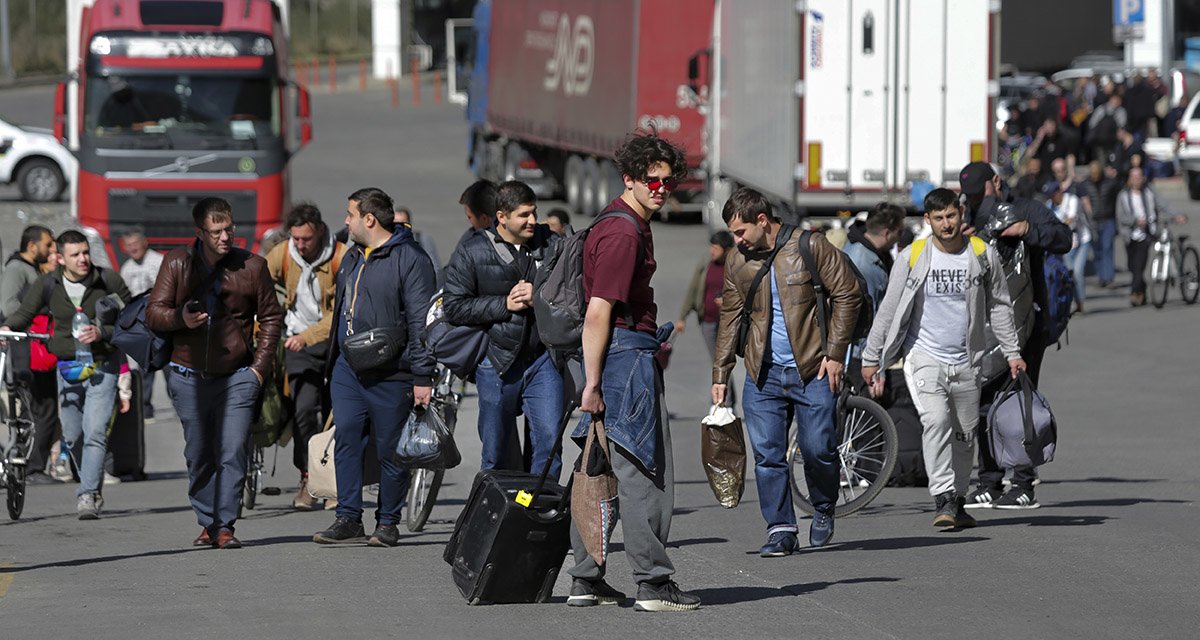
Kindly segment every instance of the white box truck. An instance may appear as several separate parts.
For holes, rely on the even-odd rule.
[[[999,0],[718,0],[714,27],[708,112],[710,135],[707,148],[713,198],[704,213],[709,226],[720,226],[720,207],[733,184],[756,187],[794,213],[811,215],[845,209],[861,210],[883,199],[911,206],[910,192],[915,182],[956,187],[960,168],[971,161],[992,158],[994,143],[994,100],[998,92]]]

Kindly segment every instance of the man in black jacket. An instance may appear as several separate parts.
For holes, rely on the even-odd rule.
[[[563,380],[550,353],[540,341],[532,308],[533,280],[540,261],[553,253],[561,238],[544,224],[537,224],[536,196],[530,187],[517,180],[499,185],[496,200],[496,226],[471,235],[457,249],[447,264],[443,306],[447,320],[454,325],[486,325],[490,342],[487,355],[475,373],[480,402],[478,429],[483,446],[481,469],[505,469],[516,452],[507,450],[516,442],[517,417],[522,411],[529,419],[533,466],[538,469],[553,455],[550,478],[558,478],[561,464],[554,452],[559,421],[563,411]]]
[[[339,498],[334,525],[314,535],[314,542],[325,544],[361,542],[366,538],[362,523],[362,469],[368,434],[375,439],[381,473],[375,531],[366,543],[372,546],[396,546],[399,542],[398,524],[408,483],[408,471],[392,461],[400,436],[414,406],[427,406],[431,397],[434,360],[420,339],[435,286],[433,263],[416,242],[408,226],[395,224],[393,200],[378,188],[359,189],[349,197],[346,222],[354,247],[347,251],[338,272],[330,353],[325,365],[336,423],[334,455]],[[349,340],[374,329],[402,329],[404,335],[398,359],[368,370],[354,370],[345,353]]]
[[[986,162],[971,162],[960,173],[960,185],[967,204],[966,224],[968,233],[977,233],[986,239],[993,235],[998,241],[995,246],[1005,260],[1010,260],[1021,242],[1025,247],[1035,307],[1032,330],[1021,351],[1030,379],[1037,385],[1046,344],[1048,298],[1044,273],[1044,262],[1046,253],[1063,254],[1071,249],[1072,233],[1069,227],[1057,219],[1054,213],[1039,203],[1023,198],[1013,198],[1005,194],[1002,180]],[[1012,489],[1001,494],[1005,470],[999,466],[986,443],[986,420],[979,420],[979,441],[985,444],[979,447],[979,486],[967,499],[967,508],[1031,509],[1040,506],[1034,497],[1033,482],[1037,475],[1032,466],[1012,469]],[[980,413],[986,415],[992,400],[1006,381],[1001,377],[985,384],[981,392]],[[1006,227],[995,223],[1010,220]]]

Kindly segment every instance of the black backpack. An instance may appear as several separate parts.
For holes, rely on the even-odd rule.
[[[137,295],[121,310],[114,328],[111,343],[134,360],[143,371],[151,372],[163,369],[169,363],[173,350],[173,342],[170,334],[164,334],[150,329],[146,321],[145,316],[150,290]]]
[[[638,229],[638,221],[630,214],[617,208],[604,212],[587,228],[561,241],[554,254],[545,259],[537,271],[534,282],[533,307],[540,339],[548,348],[566,352],[578,352],[582,345],[582,333],[587,304],[583,281],[583,256],[585,242],[592,229],[602,220],[617,217],[626,219]],[[627,321],[632,328],[632,320],[626,307]],[[639,239],[639,257],[644,249]]]
[[[823,351],[827,348],[829,311],[828,292],[824,286],[811,249],[812,230],[804,230],[800,236],[799,250],[806,267],[811,274],[817,307],[817,319],[820,331]],[[861,302],[858,314],[850,340],[853,343],[865,339],[869,334],[874,318],[874,310],[865,279],[848,255],[839,250],[837,253],[841,261],[850,269],[858,283]]]

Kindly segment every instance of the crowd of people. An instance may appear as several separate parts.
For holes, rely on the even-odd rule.
[[[916,404],[935,527],[975,527],[969,508],[1036,509],[1036,468],[1001,468],[987,444],[977,446],[981,415],[1008,379],[1024,372],[1036,384],[1046,347],[1047,294],[1042,272],[1048,256],[1065,254],[1075,269],[1107,233],[1091,224],[1108,201],[1128,243],[1137,296],[1138,247],[1169,214],[1137,165],[1123,169],[1097,161],[1088,180],[1074,181],[1071,157],[1044,157],[1055,187],[1043,187],[1049,205],[1017,195],[991,165],[975,161],[960,171],[961,193],[935,188],[922,202],[928,236],[905,239],[905,211],[881,202],[835,246],[824,234],[785,225],[766,196],[748,187],[735,190],[722,211],[728,230],[712,235],[708,257],[697,265],[678,320],[660,325],[653,279],[658,269],[650,221],[688,169],[682,151],[654,134],[632,136],[615,156],[626,187],[589,228],[582,248],[582,372],[575,439],[585,437],[592,417],[603,414],[619,496],[625,553],[637,584],[636,608],[654,611],[694,610],[701,601],[675,584],[667,546],[674,501],[674,468],[659,351],[694,313],[712,359],[712,404],[732,406],[737,385],[753,455],[760,508],[765,525],[764,557],[788,556],[800,547],[786,455],[793,421],[814,514],[809,526],[808,545],[821,548],[833,538],[839,483],[835,406],[843,378],[875,396],[903,383]],[[44,349],[58,367],[22,367],[21,383],[31,390],[37,433],[30,459],[31,483],[54,465],[51,448],[61,423],[62,446],[79,471],[78,517],[95,520],[102,512],[107,430],[115,411],[128,410],[128,359],[112,345],[116,310],[144,294],[146,325],[171,339],[165,384],[184,433],[189,499],[201,529],[193,545],[229,549],[242,545],[235,534],[247,463],[247,442],[264,384],[283,385],[294,404],[294,464],[300,475],[296,509],[335,508],[333,524],[312,536],[315,543],[396,547],[409,473],[392,456],[411,412],[430,403],[438,363],[421,336],[438,290],[448,323],[480,328],[488,342],[472,376],[479,390],[480,469],[535,469],[549,461],[552,478],[560,475],[559,424],[569,407],[563,355],[542,343],[532,305],[537,269],[575,233],[565,212],[557,211],[540,223],[536,195],[525,183],[477,181],[459,198],[470,226],[444,266],[430,241],[412,229],[413,215],[378,188],[359,189],[348,195],[344,230],[334,233],[313,204],[297,204],[286,216],[287,238],[261,256],[234,246],[234,212],[223,198],[204,198],[191,210],[196,240],[164,255],[149,249],[142,233],[120,238],[128,260],[117,273],[92,266],[85,235],[30,226],[4,272],[0,296],[6,330],[52,330]],[[338,498],[322,505],[307,492],[307,443],[331,412],[337,417],[333,440]],[[568,605],[587,606],[624,600],[573,530],[574,563]],[[363,471],[371,439],[380,473],[374,530],[364,528]],[[1097,249],[1100,279],[1112,282],[1111,255]],[[1039,121],[1039,149],[1057,133]],[[516,418],[528,419],[524,456]],[[748,371],[744,380],[731,379],[739,357]],[[874,322],[861,326],[863,306],[874,309]],[[1018,294],[1013,273],[1026,278]],[[969,488],[977,455],[977,485]]]
[[[1146,304],[1144,269],[1155,227],[1172,221],[1183,222],[1183,217],[1172,212],[1150,184],[1154,179],[1175,174],[1172,163],[1151,158],[1143,148],[1150,137],[1172,137],[1178,130],[1186,104],[1172,101],[1171,89],[1154,69],[1123,82],[1110,77],[1078,79],[1069,93],[1049,81],[1022,103],[1013,102],[999,135],[1004,155],[1013,159],[1012,193],[1017,197],[1044,202],[1072,231],[1072,249],[1064,258],[1074,273],[1078,311],[1085,311],[1086,296],[1084,277],[1092,263],[1102,289],[1115,289],[1114,246],[1118,238],[1124,243],[1133,278],[1129,294],[1131,306]],[[1086,176],[1079,175],[1086,165]]]

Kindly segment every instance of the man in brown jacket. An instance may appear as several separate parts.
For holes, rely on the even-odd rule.
[[[745,424],[754,450],[760,509],[768,525],[767,542],[759,551],[763,557],[787,556],[798,548],[797,527],[789,485],[788,430],[794,416],[797,420],[796,441],[802,453],[810,499],[816,512],[810,527],[810,544],[815,547],[826,545],[833,535],[833,516],[840,483],[834,412],[843,366],[862,298],[857,279],[839,251],[819,233],[807,234],[776,219],[769,201],[754,189],[740,188],[728,199],[722,214],[740,249],[726,261],[722,306],[713,375],[712,401],[719,405],[725,400],[729,376],[734,366],[744,306],[750,305],[743,357],[748,374],[744,386]],[[816,290],[800,249],[800,241],[807,241],[829,301],[828,336],[823,340],[817,319]]]
[[[302,203],[291,209],[286,220],[291,239],[276,246],[267,256],[268,269],[274,282],[284,293],[283,367],[286,374],[284,380],[276,380],[274,384],[286,384],[285,390],[294,405],[293,463],[301,473],[300,485],[292,506],[299,509],[313,509],[317,504],[307,490],[308,439],[318,432],[328,408],[324,382],[324,372],[334,309],[336,276],[346,246],[334,239],[316,206],[310,203]]]
[[[164,260],[147,305],[146,320],[151,329],[172,334],[173,346],[168,383],[175,408],[183,426],[189,479],[189,497],[202,531],[192,544],[227,549],[242,546],[234,534],[246,472],[248,436],[264,378],[271,370],[284,319],[264,258],[233,246],[234,228],[231,204],[220,198],[210,197],[199,201],[191,211],[198,237],[191,245],[171,251]],[[254,328],[257,320],[260,329],[255,343]]]

